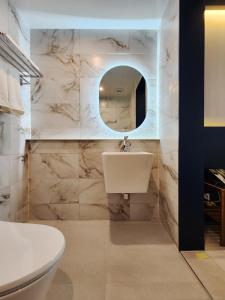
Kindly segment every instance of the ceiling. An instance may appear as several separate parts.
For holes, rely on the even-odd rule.
[[[95,29],[104,28],[118,28],[123,29],[127,28],[132,29],[158,29],[161,18],[168,0],[62,0],[11,0],[20,12],[23,18],[29,23],[31,28],[91,28]]]

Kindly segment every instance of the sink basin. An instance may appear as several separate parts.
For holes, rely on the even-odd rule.
[[[149,180],[150,178],[154,154],[146,152],[102,152],[103,168],[105,184],[106,192],[109,193],[146,193],[148,189]]]

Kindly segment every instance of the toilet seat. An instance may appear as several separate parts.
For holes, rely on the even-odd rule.
[[[46,225],[28,224],[6,222],[0,221],[0,241],[1,239],[0,248],[0,297],[27,285],[38,279],[48,272],[58,261],[62,255],[65,247],[65,240],[61,232],[54,228]]]

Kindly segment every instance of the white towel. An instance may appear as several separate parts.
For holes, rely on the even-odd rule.
[[[10,107],[10,105],[8,95],[8,79],[7,81],[8,75],[8,65],[5,61],[0,58],[0,111],[9,111]]]
[[[14,68],[11,66],[9,66],[8,79],[8,97],[11,110],[13,112],[17,114],[23,114],[24,112],[23,102],[21,93],[20,78],[19,72]]]

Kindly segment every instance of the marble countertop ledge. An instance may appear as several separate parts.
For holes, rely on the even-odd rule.
[[[33,142],[42,141],[88,141],[119,141],[123,140],[124,136],[127,136],[125,135],[120,138],[100,138],[102,139],[97,138],[89,139],[91,138],[69,139],[51,139],[47,138],[35,139],[37,138],[31,139],[26,139],[26,141],[31,142],[29,141]],[[132,138],[130,139],[128,135],[128,140],[132,141],[160,141],[160,138],[148,138],[150,139],[142,138]]]

